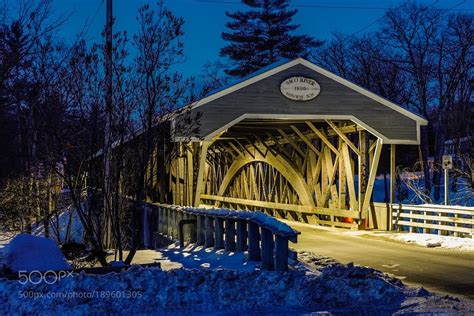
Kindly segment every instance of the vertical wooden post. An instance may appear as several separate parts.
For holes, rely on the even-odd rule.
[[[347,185],[349,194],[350,208],[350,209],[354,211],[358,210],[357,197],[356,198],[355,187],[354,176],[353,172],[354,169],[352,165],[353,160],[351,158],[349,153],[348,146],[347,144],[343,144],[342,147],[342,154],[345,172],[345,174],[347,178]]]
[[[196,182],[196,187],[194,205],[196,207],[198,207],[200,203],[201,199],[201,195],[203,188],[204,183],[203,182],[204,172],[206,161],[207,152],[209,147],[210,143],[209,141],[203,141],[201,145],[201,150],[199,160],[198,174]]]
[[[204,245],[205,243],[205,216],[201,215],[197,215],[197,237],[196,244],[199,245]]]
[[[192,206],[193,204],[193,183],[194,179],[193,178],[194,168],[192,148],[192,143],[189,143],[187,147],[186,146],[187,162],[187,205]]]
[[[163,209],[160,205],[158,208],[158,232],[161,234],[165,233],[164,232],[164,220],[163,222],[164,214]]]
[[[248,257],[249,261],[256,261],[260,260],[260,236],[259,227],[256,223],[250,222],[248,224]]]
[[[276,234],[275,239],[275,269],[278,271],[286,271],[288,268],[288,238]]]
[[[371,164],[370,172],[366,190],[363,202],[363,206],[361,215],[364,216],[361,218],[367,218],[367,215],[373,190],[379,162],[382,148],[383,144],[381,139],[378,139],[377,142],[374,154],[372,163]]]
[[[389,216],[388,215],[389,222],[388,227],[390,231],[393,230],[393,205],[395,201],[395,196],[396,174],[396,145],[391,143],[390,148],[390,199],[389,204],[390,202],[389,208],[388,206]]]
[[[237,223],[237,251],[239,252],[243,252],[247,250],[247,222],[242,220],[238,220]]]
[[[360,154],[358,157],[358,193],[359,207],[359,211],[361,215],[361,219],[366,219],[366,213],[363,209],[363,205],[365,197],[367,186],[367,138],[366,131],[359,131],[359,150]]]
[[[216,217],[214,221],[215,241],[214,245],[214,249],[217,250],[224,248],[224,223],[222,218]]]
[[[183,228],[185,242],[190,242],[190,235],[191,237],[190,231],[191,225],[184,225]],[[184,212],[183,208],[181,211],[181,220],[189,220],[190,218],[188,214]],[[179,225],[179,221],[178,224]],[[179,228],[179,226],[177,227]]]
[[[176,207],[172,207],[171,210],[171,226],[170,224],[171,231],[170,236],[172,236],[173,240],[176,236],[176,229],[177,213]]]
[[[274,261],[273,254],[274,246],[273,235],[271,231],[263,227],[261,229],[261,249],[262,267],[265,269],[273,269]]]
[[[175,227],[175,231],[174,235],[175,239],[179,236],[179,222],[184,219],[184,214],[181,209],[176,209],[176,216]],[[183,227],[183,237],[186,241],[187,232],[186,231],[188,227]],[[184,225],[187,226],[189,225]]]
[[[163,233],[167,236],[169,236],[169,216],[170,210],[169,212],[169,207],[165,207],[164,210],[164,231]]]
[[[196,226],[192,225],[191,226],[189,230],[190,237],[189,240],[190,243],[196,243],[197,241],[197,233],[198,235],[197,228],[197,223]],[[188,218],[191,219],[196,220],[196,224],[197,222],[197,216],[190,214],[189,213]]]
[[[344,143],[343,139],[339,136],[339,145],[338,149],[341,154],[339,156],[339,163],[338,174],[339,178],[338,182],[339,190],[339,209],[346,209],[346,172],[344,162],[345,157],[342,153],[342,148]]]
[[[228,251],[235,251],[236,249],[236,244],[235,237],[236,233],[235,224],[235,220],[230,219],[226,219],[225,222],[225,250]]]
[[[206,216],[205,219],[205,246],[206,248],[215,246],[214,245],[214,227],[213,223],[214,219],[212,217],[208,216]]]

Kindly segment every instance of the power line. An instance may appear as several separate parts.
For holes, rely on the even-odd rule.
[[[373,25],[377,23],[386,17],[387,13],[387,12],[380,17],[362,28],[355,32],[351,34],[346,36],[347,37],[351,37],[358,34],[367,29]],[[398,9],[400,8],[408,2],[409,1],[405,1],[399,6],[394,9]],[[433,5],[439,1],[440,0],[436,0],[435,2],[430,5]]]
[[[383,19],[388,14],[386,13],[379,18],[369,24],[365,26],[359,30],[351,34],[346,36],[346,38],[349,37],[351,37],[358,34],[367,29],[373,25],[377,23]],[[444,14],[461,5],[465,3],[468,0],[464,0],[451,7],[444,10],[444,11],[439,15]],[[425,8],[429,8],[433,6],[440,1],[438,0],[436,0],[428,6]],[[399,6],[394,9],[399,9],[407,3],[409,1],[405,1]]]
[[[308,8],[329,9],[333,9],[356,10],[381,10],[394,9],[394,7],[371,6],[351,5],[326,5],[304,4],[290,4],[289,7],[304,8]],[[232,1],[228,0],[195,0],[196,2],[212,4],[231,4],[240,5],[241,2]],[[460,9],[456,11],[472,12],[474,9]],[[436,10],[447,11],[453,10],[452,8],[439,8]],[[438,2],[440,1],[435,1]]]

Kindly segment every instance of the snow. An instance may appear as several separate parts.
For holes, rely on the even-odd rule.
[[[82,243],[84,235],[84,229],[78,213],[71,207],[60,213],[58,218],[55,217],[51,219],[49,228],[50,232],[50,238],[56,242],[60,244],[71,241],[79,243]],[[36,236],[45,236],[44,226],[42,222],[32,227],[32,234]],[[68,226],[70,226],[70,230],[68,233]]]
[[[402,233],[398,233],[396,234],[390,234],[389,237],[394,240],[406,243],[414,244],[425,247],[438,247],[462,251],[474,251],[474,238],[464,238],[448,236],[436,235],[432,234]]]
[[[246,254],[239,252],[225,252],[223,249],[215,251],[211,248],[204,248],[204,247],[191,244],[181,249],[179,247],[179,243],[174,243],[159,251],[162,255],[163,258],[174,262],[179,262],[184,267],[193,269],[197,268],[212,269],[227,269],[245,271],[251,271],[257,268],[257,262],[250,262],[246,260]]]
[[[459,178],[453,179],[451,176],[450,181],[450,189],[454,182],[456,183],[457,191],[449,190],[449,200],[451,205],[474,206],[474,188],[471,188],[466,178]],[[388,197],[386,193],[385,183],[383,175],[378,175],[375,180],[373,191],[373,200],[376,202],[385,202]],[[424,187],[424,180],[422,172],[408,172],[404,171],[401,175],[402,179],[412,181],[421,191]],[[406,204],[420,204],[424,202],[418,198],[413,190],[408,188],[406,184],[402,182],[401,186],[403,190],[406,190],[407,196],[401,201],[398,200],[398,194],[396,194],[396,201]],[[444,204],[444,181],[440,186],[440,197],[438,201],[434,201],[434,190],[433,188],[430,197],[435,204]],[[390,179],[390,175],[387,175],[387,194],[388,194]],[[357,175],[355,175],[354,180],[357,187]]]
[[[20,234],[15,236],[3,250],[4,264],[14,272],[17,272],[23,270],[28,271],[39,270],[37,271],[60,270],[64,270],[71,269],[64,256],[58,248],[53,240],[48,239],[27,234]]]
[[[296,231],[287,224],[273,217],[263,213],[259,211],[237,210],[222,209],[214,208],[183,208],[187,213],[196,214],[201,214],[213,216],[218,216],[224,218],[243,219],[257,223],[262,226],[267,228],[276,233],[287,236],[297,234],[299,233]]]
[[[167,271],[154,267],[147,268],[136,266],[122,272],[103,275],[88,275],[83,272],[64,278],[51,285],[45,282],[21,284],[16,280],[0,282],[0,292],[9,294],[0,296],[0,314],[127,314],[196,313],[248,314],[252,315],[269,314],[293,315],[320,312],[347,314],[381,314],[424,313],[431,311],[442,313],[457,311],[467,314],[474,311],[473,304],[453,298],[433,295],[422,288],[417,289],[405,287],[400,280],[388,276],[371,268],[341,264],[331,259],[304,252],[299,254],[303,263],[295,264],[289,272],[261,271],[256,263],[252,269],[211,267],[203,268],[192,260],[193,255],[203,250],[189,248],[182,251],[175,247],[169,247],[167,255],[181,259],[184,265],[193,265],[200,268],[180,268]],[[224,259],[222,254],[216,253],[211,261],[228,260],[230,264],[234,259]],[[198,256],[204,258],[206,254],[202,253]]]

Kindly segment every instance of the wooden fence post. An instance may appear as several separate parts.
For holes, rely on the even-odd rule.
[[[243,252],[247,250],[247,222],[243,220],[238,220],[237,223],[237,243],[236,247],[238,252]]]
[[[197,227],[197,223],[196,226],[191,226],[189,230],[190,236],[189,240],[191,244],[192,243],[197,243]],[[195,220],[196,220],[196,224],[198,221],[198,217],[192,214],[188,214],[188,218]]]
[[[214,246],[214,231],[213,218],[209,216],[206,216],[205,219],[205,246],[206,248]]]
[[[168,207],[165,207],[163,211],[164,215],[164,220],[163,218],[164,223],[163,228],[163,234],[167,236],[169,236],[169,229],[168,231],[169,223],[169,211]]]
[[[280,235],[276,235],[275,238],[276,249],[275,258],[275,269],[278,271],[286,271],[288,268],[288,238]]]
[[[222,218],[216,217],[214,221],[215,240],[214,249],[216,250],[224,248],[224,223]]]
[[[273,255],[274,246],[273,235],[271,231],[266,228],[262,227],[261,230],[261,247],[262,267],[265,269],[272,269],[273,267],[274,262]]]
[[[259,228],[258,224],[249,221],[248,226],[248,257],[249,261],[259,261],[261,256],[260,255],[260,237]]]
[[[197,215],[197,237],[196,244],[200,246],[205,244],[205,216],[201,215]]]
[[[225,222],[225,251],[235,251],[236,249],[236,244],[235,237],[236,233],[235,226],[235,220],[230,219],[226,219]]]
[[[158,217],[159,225],[158,230],[160,234],[163,234],[164,232],[164,228],[163,230],[164,225],[164,221],[163,220],[164,216],[163,212],[163,208],[161,205],[159,208],[159,219]]]
[[[173,206],[170,210],[171,214],[170,212],[171,217],[170,228],[171,229],[170,234],[171,238],[173,239],[175,238],[177,234],[176,233],[176,228],[175,230],[176,224],[178,210],[174,207]]]

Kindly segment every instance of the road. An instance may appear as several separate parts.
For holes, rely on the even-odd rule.
[[[403,280],[406,284],[422,286],[429,290],[463,296],[474,300],[474,253],[435,248],[428,248],[410,244],[404,244],[373,233],[368,234],[356,232],[316,228],[310,225],[291,222],[286,222],[302,233],[299,237],[298,243],[292,245],[295,249],[310,251],[316,254],[331,257],[343,263],[353,262],[360,265],[367,266],[389,273]]]

